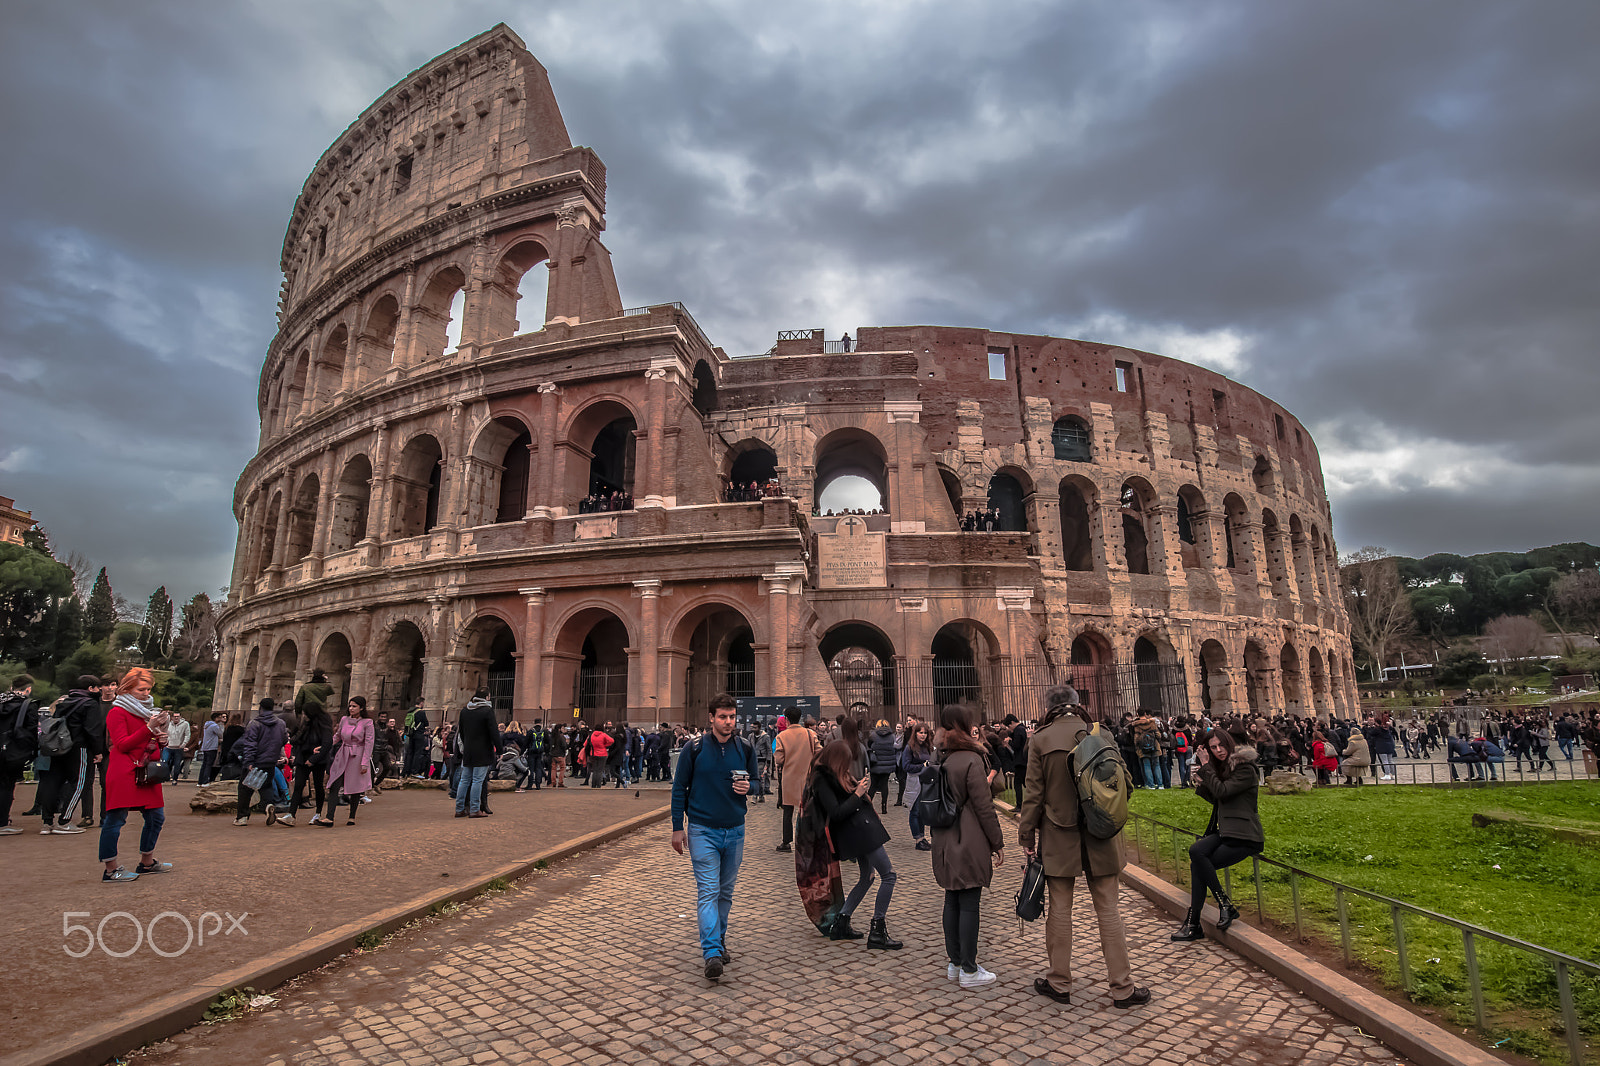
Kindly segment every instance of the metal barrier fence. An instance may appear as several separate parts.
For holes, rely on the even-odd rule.
[[[1253,856],[1251,869],[1257,918],[1267,917],[1270,892],[1263,882],[1287,880],[1290,894],[1288,908],[1297,940],[1305,941],[1307,922],[1336,916],[1342,954],[1347,965],[1354,961],[1352,903],[1364,901],[1387,912],[1402,990],[1411,998],[1418,984],[1408,951],[1407,917],[1416,917],[1460,932],[1462,957],[1475,1029],[1486,1034],[1489,1028],[1479,956],[1479,945],[1486,943],[1512,949],[1553,973],[1560,1019],[1571,1066],[1583,1066],[1586,1061],[1580,999],[1591,1030],[1600,1029],[1600,963],[1591,962],[1373,892],[1330,879],[1269,858]],[[1176,884],[1187,884],[1186,846],[1180,851],[1179,836],[1195,841],[1201,834],[1131,811],[1128,835],[1142,865],[1151,866],[1158,875],[1163,873],[1162,834],[1170,838],[1169,854]],[[1324,913],[1302,898],[1303,885],[1319,885],[1332,890],[1331,914]],[[1223,871],[1224,890],[1233,897],[1232,867]],[[1522,1010],[1539,1009],[1545,1005],[1525,1001],[1514,1005]],[[1581,997],[1574,987],[1574,977],[1579,978]],[[1433,983],[1448,992],[1447,981]],[[1271,871],[1264,880],[1263,867]],[[1430,965],[1444,961],[1434,957]]]
[[[1384,769],[1376,763],[1361,775],[1362,783],[1377,785],[1444,785],[1456,781],[1481,781],[1486,784],[1518,784],[1594,780],[1597,774],[1587,759],[1581,757],[1568,761],[1558,755],[1552,759],[1553,768],[1532,769],[1531,759],[1526,770],[1512,757],[1492,763],[1437,762],[1401,761],[1397,756],[1391,780],[1384,780]]]

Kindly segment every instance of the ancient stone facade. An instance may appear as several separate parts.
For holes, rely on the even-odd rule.
[[[947,327],[863,328],[851,346],[809,330],[784,335],[764,357],[728,358],[678,304],[624,309],[603,243],[606,170],[592,151],[571,145],[542,66],[503,25],[424,65],[368,108],[319,161],[296,204],[283,249],[283,303],[260,383],[261,448],[242,473],[233,502],[240,531],[223,634],[219,700],[231,710],[290,693],[316,667],[390,711],[414,704],[453,712],[480,683],[514,716],[685,720],[701,714],[708,694],[809,695],[896,713],[955,698],[976,700],[989,715],[1030,710],[1042,683],[1070,674],[1096,698],[1127,706],[1328,714],[1356,707],[1349,644],[1318,457],[1306,429],[1272,401],[1198,366],[1102,344]],[[862,582],[828,580],[831,554],[855,545],[882,552]],[[841,522],[831,492],[852,482],[884,512]],[[961,516],[991,507],[993,531],[963,532]]]

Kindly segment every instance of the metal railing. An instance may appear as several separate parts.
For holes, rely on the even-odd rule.
[[[1364,901],[1387,911],[1402,990],[1411,998],[1418,984],[1408,952],[1405,917],[1413,916],[1460,932],[1464,970],[1471,999],[1473,1024],[1480,1033],[1490,1032],[1478,950],[1481,943],[1498,945],[1525,954],[1552,970],[1570,1066],[1582,1066],[1586,1062],[1583,1033],[1573,981],[1574,972],[1594,982],[1584,997],[1593,1028],[1600,1025],[1600,965],[1399,900],[1318,875],[1280,861],[1253,855],[1251,871],[1257,920],[1268,917],[1268,895],[1262,874],[1263,867],[1281,872],[1290,889],[1289,906],[1297,940],[1305,941],[1308,921],[1322,918],[1303,898],[1302,885],[1319,885],[1332,890],[1332,911],[1336,914],[1342,955],[1347,966],[1354,962],[1351,901]],[[1162,834],[1168,834],[1174,882],[1187,881],[1186,847],[1180,850],[1179,836],[1198,841],[1202,835],[1146,815],[1129,812],[1131,841],[1143,866],[1152,859],[1155,874],[1163,874]],[[1224,890],[1232,897],[1232,868],[1223,869]],[[1542,1005],[1535,1002],[1515,1003],[1520,1010],[1539,1009]]]
[[[1384,780],[1384,769],[1376,762],[1360,776],[1364,784],[1379,785],[1447,785],[1453,783],[1522,784],[1595,780],[1596,776],[1581,756],[1569,761],[1559,756],[1553,758],[1554,769],[1532,770],[1531,761],[1524,758],[1530,765],[1526,770],[1511,756],[1502,762],[1484,763],[1402,761],[1397,755],[1391,780]],[[1334,771],[1336,780],[1340,772]]]

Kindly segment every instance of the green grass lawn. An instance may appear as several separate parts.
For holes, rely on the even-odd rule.
[[[1260,811],[1267,838],[1266,856],[1316,874],[1591,961],[1600,960],[1600,847],[1569,842],[1522,826],[1473,827],[1472,813],[1493,810],[1600,829],[1600,784],[1577,782],[1458,790],[1412,787],[1329,788],[1292,796],[1260,796]],[[1491,1028],[1505,1047],[1553,1062],[1564,1061],[1564,1038],[1551,1029],[1560,1025],[1554,972],[1523,952],[1480,941],[1478,952]],[[1473,1016],[1461,934],[1455,928],[1410,916],[1404,922],[1414,1001],[1438,1007],[1468,1025]],[[1294,890],[1299,890],[1304,932],[1338,948],[1341,940],[1333,891],[1307,879],[1292,887],[1287,873],[1264,868],[1260,893],[1269,916],[1292,925]],[[1392,917],[1387,907],[1347,895],[1353,957],[1398,988],[1400,979]],[[1198,833],[1204,828],[1210,807],[1186,790],[1134,793],[1133,811]],[[1600,981],[1574,973],[1582,1030],[1593,1045],[1600,1034]],[[1147,828],[1142,842],[1145,864],[1152,866],[1158,839],[1163,876],[1187,885],[1187,838],[1179,839],[1180,870],[1174,870],[1172,839],[1164,833],[1153,840]],[[1233,870],[1233,896],[1247,917],[1256,906],[1257,890],[1247,862]],[[1600,1061],[1594,1049],[1585,1061]]]

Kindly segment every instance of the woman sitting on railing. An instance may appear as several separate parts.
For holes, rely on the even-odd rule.
[[[1238,746],[1228,731],[1215,729],[1197,753],[1199,781],[1195,794],[1213,805],[1205,834],[1190,847],[1191,869],[1191,905],[1182,926],[1170,936],[1173,941],[1202,940],[1201,914],[1208,889],[1214,895],[1219,909],[1216,929],[1223,932],[1239,914],[1221,885],[1217,872],[1264,850],[1264,833],[1257,810],[1256,750],[1249,746]]]

